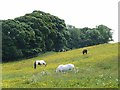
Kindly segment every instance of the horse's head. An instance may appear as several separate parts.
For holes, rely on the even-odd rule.
[[[46,62],[44,65],[47,66]]]
[[[46,62],[45,64],[44,62],[43,65],[47,66]]]

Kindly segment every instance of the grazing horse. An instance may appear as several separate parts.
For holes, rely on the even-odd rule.
[[[81,52],[84,54],[86,53],[87,55],[87,49],[85,49]]]
[[[56,70],[56,72],[62,72],[74,69],[74,65],[72,64],[67,64],[63,65],[59,65]]]
[[[36,65],[45,65],[46,66],[47,65],[45,61],[43,60],[36,60],[34,63],[34,69],[36,69]]]

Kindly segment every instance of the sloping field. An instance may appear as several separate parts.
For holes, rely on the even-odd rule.
[[[118,44],[116,43],[114,44],[103,44],[95,46],[87,47],[86,47],[88,50],[88,54],[86,55],[82,55],[82,52],[83,48],[71,50],[66,52],[49,52],[34,58],[18,61],[6,63],[3,63],[2,66],[3,70],[2,75],[2,83],[3,81],[2,87],[5,88],[51,88],[97,88],[117,88],[118,86]],[[71,63],[75,65],[76,69],[75,71],[69,71],[65,73],[56,73],[55,71],[58,65],[61,64],[68,64],[66,63]],[[37,66],[37,70],[33,69],[33,62],[38,59],[42,59],[46,61],[47,62],[47,66]]]

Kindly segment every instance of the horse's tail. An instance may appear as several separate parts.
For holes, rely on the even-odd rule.
[[[34,63],[34,69],[36,69],[36,60]]]

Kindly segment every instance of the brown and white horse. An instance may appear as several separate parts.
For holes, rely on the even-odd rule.
[[[36,69],[36,66],[39,65],[45,65],[46,67],[47,63],[43,60],[36,60],[34,63],[34,69]]]

